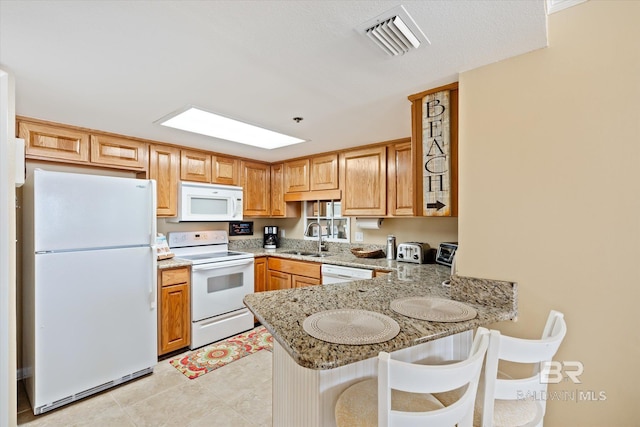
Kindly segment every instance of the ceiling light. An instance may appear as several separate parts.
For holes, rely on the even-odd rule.
[[[305,140],[293,137],[216,114],[194,107],[190,106],[162,118],[154,122],[165,126],[196,133],[217,138],[267,149],[273,149],[304,142]]]
[[[359,31],[366,35],[388,54],[394,56],[406,53],[411,49],[416,49],[423,43],[430,44],[430,42],[403,6],[400,5],[359,26]]]

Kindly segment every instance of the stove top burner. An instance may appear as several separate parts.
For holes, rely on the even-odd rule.
[[[176,258],[180,258],[190,261],[195,265],[212,263],[250,258],[255,256],[251,253],[228,251],[228,241],[227,232],[223,230],[215,230],[213,231],[183,232],[170,232],[168,236],[169,245]]]

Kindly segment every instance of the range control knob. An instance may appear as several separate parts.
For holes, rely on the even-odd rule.
[[[417,260],[418,259],[418,255],[416,254],[414,254],[413,257],[413,259]]]
[[[398,258],[404,258],[404,256],[401,252],[399,255],[398,253]]]

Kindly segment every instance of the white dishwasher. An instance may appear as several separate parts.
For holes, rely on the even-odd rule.
[[[356,280],[362,280],[371,279],[373,276],[373,270],[341,266],[325,264],[322,264],[321,268],[322,280],[322,284],[331,284],[348,282]]]

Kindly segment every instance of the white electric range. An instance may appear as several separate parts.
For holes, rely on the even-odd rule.
[[[253,316],[243,303],[244,296],[254,292],[254,255],[250,253],[229,251],[228,246],[228,233],[223,230],[210,230],[208,231],[182,232],[169,232],[167,238],[169,246],[177,258],[185,259],[192,262],[191,292],[191,349],[197,348],[253,328],[254,324]]]

